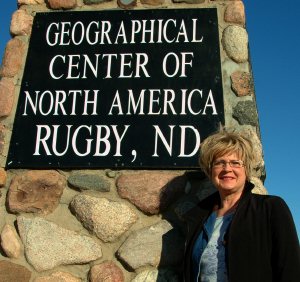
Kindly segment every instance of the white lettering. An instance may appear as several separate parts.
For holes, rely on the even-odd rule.
[[[191,157],[195,155],[198,151],[200,144],[200,135],[197,129],[193,126],[189,126],[185,125],[187,126],[180,126],[181,131],[181,135],[180,152],[179,157]],[[188,154],[185,153],[186,142],[186,138],[187,134],[186,131],[187,129],[191,129],[194,134],[196,140],[194,148],[192,152]],[[190,133],[189,135],[188,134],[190,140]]]
[[[176,125],[169,125],[170,130],[169,141],[169,143],[166,139],[158,125],[153,125],[153,126],[155,129],[155,143],[154,152],[152,156],[154,157],[158,157],[157,149],[158,137],[160,137],[160,139],[163,143],[163,144],[167,150],[170,156],[172,156],[173,140],[173,130],[175,126]]]

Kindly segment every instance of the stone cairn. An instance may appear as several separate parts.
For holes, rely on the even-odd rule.
[[[256,193],[267,193],[262,183],[264,179],[264,165],[261,146],[251,67],[248,48],[248,36],[245,27],[245,15],[243,2],[236,0],[110,0],[18,0],[18,9],[12,16],[10,31],[13,38],[7,43],[0,72],[0,212],[0,232],[1,238],[0,261],[0,281],[23,282],[72,281],[135,281],[180,281],[184,244],[185,229],[182,215],[201,199],[214,191],[211,184],[200,171],[166,170],[157,171],[139,170],[16,170],[4,170],[5,164],[17,101],[32,24],[35,12],[45,12],[55,10],[69,10],[80,11],[114,9],[193,8],[217,7],[218,11],[225,114],[226,126],[240,128],[247,131],[254,142],[255,150],[259,156],[253,181]]]

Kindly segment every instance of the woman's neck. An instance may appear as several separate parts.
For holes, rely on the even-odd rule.
[[[216,210],[218,218],[219,217],[225,215],[235,210],[241,197],[242,193],[236,194],[235,192],[234,194],[224,195],[220,195],[221,199],[220,206],[218,206]]]

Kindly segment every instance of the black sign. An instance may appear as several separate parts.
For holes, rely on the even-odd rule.
[[[224,111],[218,29],[217,10],[213,9],[172,9],[126,11],[120,10],[109,11],[37,13],[34,20],[20,93],[7,162],[7,168],[114,168],[191,168],[197,166],[198,149],[202,140],[217,129],[219,123],[224,123]]]

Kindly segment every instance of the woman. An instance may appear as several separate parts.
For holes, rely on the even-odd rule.
[[[264,282],[271,281],[300,281],[300,262],[299,241],[291,214],[286,204],[281,198],[274,196],[252,194],[251,190],[255,186],[249,182],[256,159],[251,140],[241,133],[221,131],[205,139],[200,148],[200,164],[203,170],[210,179],[218,191],[202,201],[185,215],[188,226],[186,249],[184,261],[184,278],[185,282],[196,281]]]

